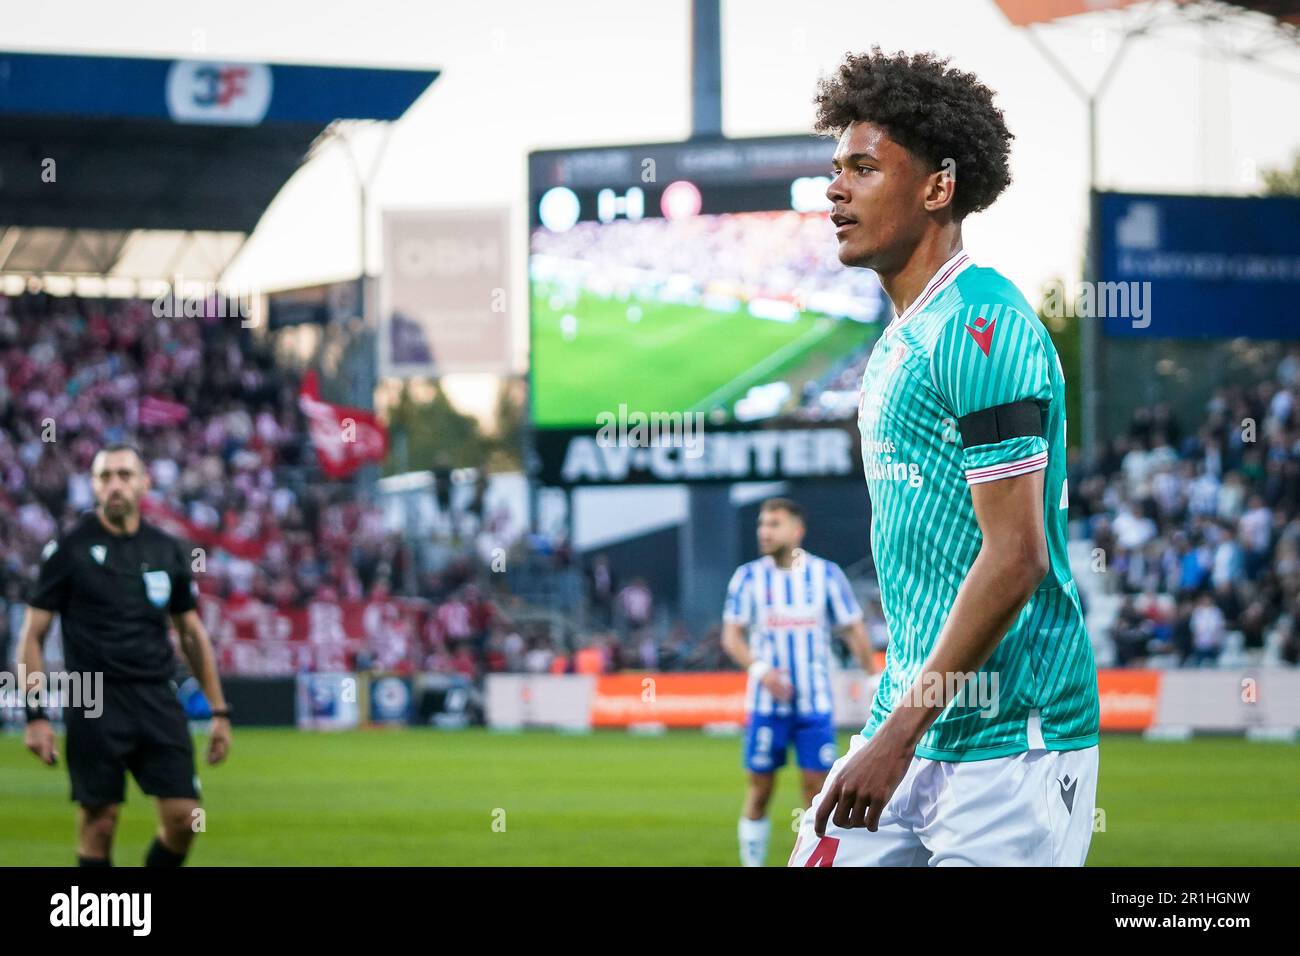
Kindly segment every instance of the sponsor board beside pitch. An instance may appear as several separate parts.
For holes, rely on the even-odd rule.
[[[358,698],[358,681],[354,674],[347,673],[311,673],[298,675],[297,700],[297,721],[300,729],[326,730],[352,729],[359,726],[361,713]]]
[[[486,722],[493,729],[518,729],[526,727],[546,727],[576,731],[590,728],[590,701],[594,695],[596,678],[588,675],[514,674],[491,674],[485,680]]]
[[[1106,731],[1136,731],[1148,729],[1154,723],[1161,686],[1161,675],[1159,671],[1136,670],[1103,670],[1098,672],[1098,681],[1101,730]]]
[[[747,675],[741,672],[708,672],[704,673],[659,673],[604,675],[598,678],[590,709],[592,725],[597,727],[624,726],[641,723],[660,724],[670,727],[704,727],[715,725],[743,723]],[[831,676],[836,718],[840,726],[859,726],[866,721],[877,678],[855,670],[834,672]],[[877,667],[883,666],[884,653],[877,653]]]
[[[367,723],[372,726],[401,726],[409,723],[412,715],[414,699],[410,680],[402,676],[391,674],[374,674],[369,676],[366,685],[366,694],[368,702],[368,716]]]
[[[575,675],[490,675],[487,679],[487,722],[491,727],[549,726],[614,728],[644,725],[684,728],[743,723],[746,675],[738,671],[694,673],[630,673],[595,677]],[[1162,709],[1162,698],[1179,699],[1178,684],[1197,675],[1182,672],[1164,673],[1144,670],[1102,670],[1098,672],[1101,724],[1103,732],[1143,731],[1155,726]],[[836,671],[832,676],[836,726],[856,730],[866,721],[877,679],[858,671]],[[1241,680],[1257,679],[1263,687],[1272,671],[1244,679],[1236,672],[1215,672],[1200,676],[1216,678],[1217,694],[1236,701]],[[1233,726],[1240,731],[1250,726],[1249,712]],[[1271,723],[1286,723],[1280,707]],[[1274,683],[1283,687],[1281,676]]]
[[[670,727],[701,727],[707,724],[743,723],[746,674],[738,672],[717,673],[604,675],[597,679],[590,707],[591,724],[596,727],[619,727],[637,724],[660,724]]]

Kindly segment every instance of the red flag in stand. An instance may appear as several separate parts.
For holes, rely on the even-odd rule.
[[[310,434],[322,469],[329,478],[340,478],[349,476],[365,463],[382,461],[386,457],[389,439],[386,428],[373,413],[363,409],[329,403],[320,399],[317,373],[311,369],[304,378],[299,399],[300,407],[308,420]]]

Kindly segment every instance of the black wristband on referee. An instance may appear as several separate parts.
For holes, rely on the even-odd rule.
[[[29,723],[41,720],[49,721],[48,715],[43,707],[35,706],[25,706],[26,720]]]
[[[215,709],[211,711],[211,718],[221,718],[230,719],[231,715],[231,710],[228,705],[227,707],[217,710]]]

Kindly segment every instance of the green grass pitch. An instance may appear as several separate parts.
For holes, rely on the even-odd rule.
[[[416,729],[320,733],[237,727],[233,754],[226,766],[202,769],[207,821],[191,860],[194,865],[621,865],[730,866],[736,863],[735,831],[743,784],[738,739],[683,731],[650,738],[612,731],[581,735]],[[1089,865],[1296,865],[1300,859],[1300,748],[1224,738],[1177,743],[1147,742],[1135,737],[1108,736],[1103,739],[1098,804],[1105,812],[1105,831],[1094,833]],[[0,735],[0,865],[67,865],[74,857],[74,818],[65,767],[45,768],[23,749],[19,735]],[[153,829],[153,806],[131,783],[114,856],[118,865],[139,865]],[[799,801],[794,771],[782,771],[772,810],[771,865],[783,865],[794,841],[790,824]]]
[[[632,411],[653,412],[709,411],[722,405],[728,409],[752,387],[780,380],[788,381],[796,395],[804,382],[824,372],[835,359],[858,351],[876,337],[878,327],[807,312],[791,323],[754,318],[743,309],[737,313],[707,312],[697,307],[631,299],[603,298],[584,293],[572,308],[552,309],[546,285],[534,283],[532,351],[535,421],[542,427],[582,427],[593,425],[600,411],[616,412],[622,402]],[[561,318],[568,311],[579,317],[576,335],[567,341],[561,331]],[[638,322],[629,321],[628,310],[634,306],[642,310]]]

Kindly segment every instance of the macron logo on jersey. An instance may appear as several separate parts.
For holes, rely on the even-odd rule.
[[[971,323],[965,326],[966,331],[970,334],[985,355],[989,356],[996,319],[990,320],[981,315]]]

